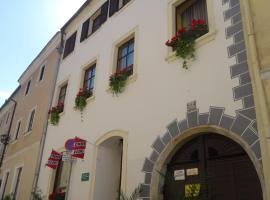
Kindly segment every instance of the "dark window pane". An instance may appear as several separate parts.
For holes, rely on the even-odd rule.
[[[134,39],[132,39],[130,40],[121,46],[119,48],[118,53],[117,70],[115,71],[119,71],[125,69],[130,66],[133,65],[134,61]]]
[[[66,41],[64,52],[63,58],[64,58],[72,52],[73,52],[73,51],[75,47],[76,37],[77,31],[71,35]]]
[[[134,53],[132,53],[128,55],[127,60],[127,67],[131,66],[132,64],[133,66],[134,58]]]
[[[39,81],[43,80],[45,67],[44,65],[41,69],[40,74]]]

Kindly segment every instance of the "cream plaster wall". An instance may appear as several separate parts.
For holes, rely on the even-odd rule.
[[[229,66],[235,63],[235,59],[228,59],[226,47],[233,42],[225,39],[225,28],[228,22],[224,22],[223,15],[224,8],[221,1],[212,0],[214,24],[216,30],[216,34],[213,40],[197,49],[197,60],[192,62],[189,70],[181,69],[181,61],[177,59],[171,62],[166,61],[168,50],[164,43],[169,38],[168,31],[168,1],[158,0],[133,0],[124,8],[106,21],[98,31],[83,42],[79,43],[82,23],[105,1],[96,1],[88,6],[66,30],[66,39],[77,30],[77,38],[74,52],[62,60],[56,85],[61,85],[64,81],[68,81],[68,86],[64,112],[61,116],[59,126],[49,126],[42,166],[44,166],[52,148],[57,149],[63,146],[67,139],[78,136],[94,143],[106,133],[112,130],[125,130],[128,134],[127,171],[127,176],[123,177],[126,181],[125,187],[127,192],[133,190],[143,179],[142,168],[145,156],[150,154],[152,144],[158,135],[165,133],[167,124],[173,120],[185,118],[187,103],[196,99],[200,112],[207,112],[210,106],[226,107],[225,113],[235,116],[235,110],[242,108],[241,102],[233,100],[232,88],[238,85],[237,80],[231,80]],[[136,44],[135,50],[137,54],[136,67],[136,77],[127,86],[125,91],[117,97],[108,92],[108,80],[113,67],[112,60],[114,44],[117,40],[134,29],[137,31]],[[89,199],[93,199],[89,192],[93,186],[90,182],[80,182],[81,173],[90,171],[90,180],[93,176],[92,166],[95,161],[94,154],[95,146],[88,144],[85,159],[76,161],[71,176],[70,194],[69,199]],[[82,76],[81,70],[84,65],[97,57],[94,97],[88,104],[83,113],[83,122],[81,118],[81,114],[73,109],[75,96],[80,87]],[[43,167],[41,171],[39,185],[44,192],[49,194],[49,185],[52,169]],[[54,98],[54,103],[56,103],[59,88],[57,88]]]

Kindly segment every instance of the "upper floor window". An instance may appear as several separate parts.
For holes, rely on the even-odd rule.
[[[33,123],[35,115],[35,110],[34,108],[31,112],[28,124],[27,128],[27,132],[28,132],[32,131],[33,127]]]
[[[185,1],[176,7],[176,28],[176,32],[182,27],[189,27],[193,19],[199,20],[198,19],[205,21],[207,25],[208,20],[207,9],[207,5],[206,0],[187,0]]]
[[[64,85],[60,88],[58,100],[58,104],[56,104],[60,106],[64,106],[64,105],[66,94],[67,88],[67,84]]]
[[[108,10],[108,1],[106,1],[94,14],[83,23],[82,28],[81,36],[80,41],[82,41],[84,40],[93,33],[100,28],[101,25],[107,20]]]
[[[17,140],[18,138],[21,125],[21,121],[18,121],[16,129],[14,136],[14,140]]]
[[[30,79],[27,83],[26,89],[25,92],[25,96],[29,93],[30,85],[31,85],[31,81]]]
[[[22,168],[23,167],[20,167],[16,169],[16,172],[15,177],[16,175],[14,182],[15,180],[14,185],[13,192],[12,192],[14,200],[15,199],[17,199],[19,186],[21,178]]]
[[[39,77],[39,81],[42,81],[44,77],[45,65],[43,65],[40,71]]]
[[[127,4],[130,0],[110,0],[110,5],[109,16],[111,16],[116,12]]]
[[[10,113],[8,113],[6,120],[6,125],[8,123],[10,115]]]
[[[118,50],[117,63],[117,65],[116,72],[120,72],[120,71],[125,69],[128,70],[133,70],[134,58],[134,38],[131,39],[120,46]]]
[[[96,64],[93,65],[86,70],[85,71],[83,86],[83,87],[89,91],[93,91],[94,85],[95,74],[96,68]]]
[[[70,54],[72,51],[73,53],[73,51],[75,47],[76,37],[77,31],[71,35],[66,41],[65,46],[63,58],[64,58]]]

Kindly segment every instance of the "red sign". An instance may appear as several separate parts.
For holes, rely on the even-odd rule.
[[[46,166],[51,167],[49,168],[56,169],[58,166],[59,162],[61,159],[62,155],[59,153],[53,150],[52,150],[51,154],[46,164]]]
[[[84,157],[86,146],[86,140],[81,139],[77,137],[76,136],[74,140],[73,149],[72,156],[74,157],[83,159]]]

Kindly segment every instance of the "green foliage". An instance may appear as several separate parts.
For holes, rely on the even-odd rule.
[[[50,117],[49,115],[50,119],[50,123],[53,125],[57,125],[59,122],[60,117],[60,113],[63,112],[64,106],[63,104],[60,104],[55,107],[52,107],[49,111]]]
[[[44,200],[45,198],[45,197],[40,189],[38,189],[34,192],[32,192],[32,200]]]
[[[126,68],[119,72],[115,72],[114,74],[110,76],[109,83],[110,89],[112,93],[118,95],[116,94],[122,93],[126,84],[126,82],[128,78],[132,73],[132,69],[127,70]]]
[[[183,59],[183,63],[182,67],[185,69],[188,69],[188,64],[187,64],[189,60],[194,60],[195,58],[195,40],[199,37],[203,35],[208,32],[208,28],[204,21],[202,20],[195,20],[195,19],[191,22],[190,27],[189,31],[188,29],[187,31],[185,27],[180,28],[175,36],[172,37],[172,39],[167,41],[165,45],[172,47],[175,51],[177,56]]]
[[[10,195],[6,195],[2,200],[15,200],[15,199],[12,194],[8,194]]]
[[[121,191],[119,200],[138,200],[140,195],[141,188],[140,184],[138,187],[137,185],[137,189],[136,187],[130,196],[129,196],[126,194],[122,192]]]
[[[83,89],[81,88],[77,95],[75,99],[75,109],[78,110],[82,112],[85,107],[86,107],[87,103],[87,97],[88,99],[91,95],[92,97],[92,92],[87,89]]]

